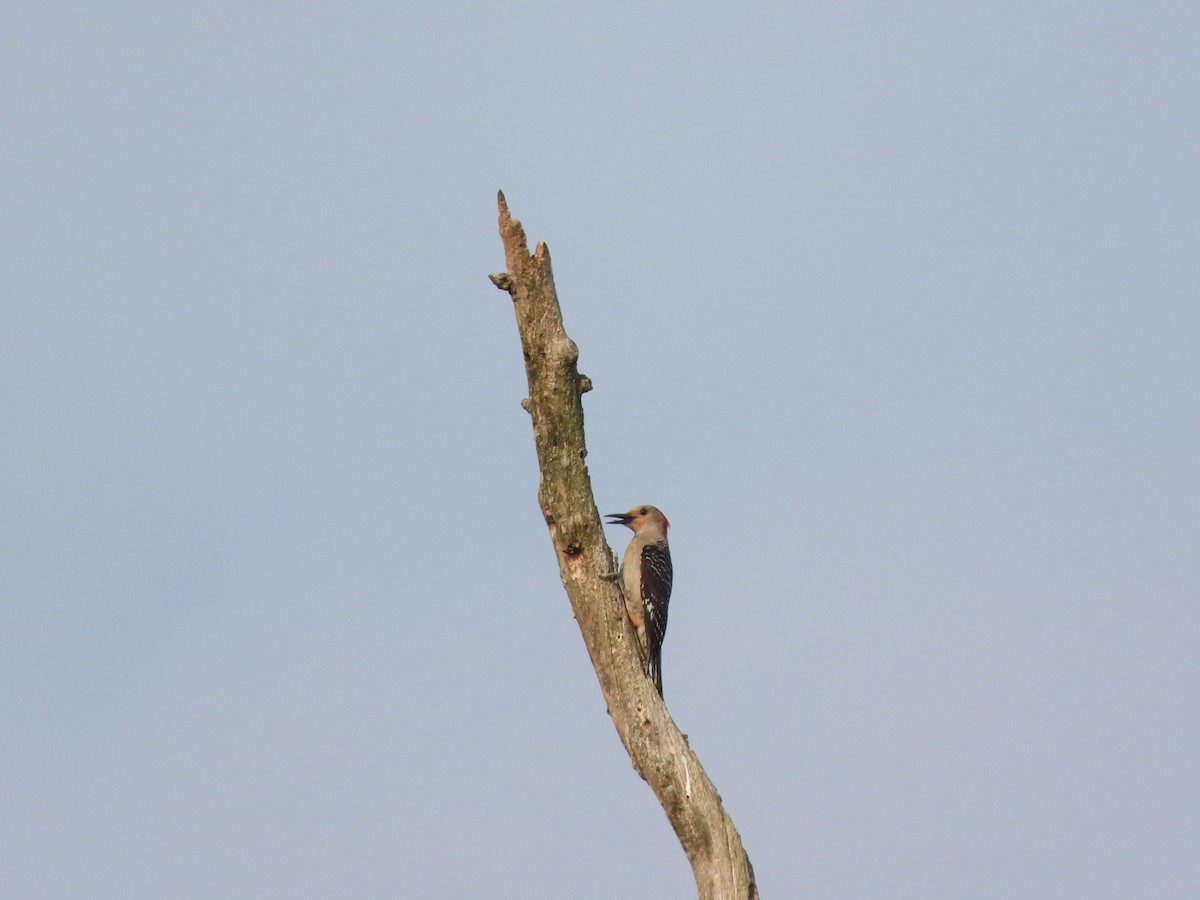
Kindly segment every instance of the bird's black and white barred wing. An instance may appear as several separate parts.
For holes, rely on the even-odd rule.
[[[672,588],[673,571],[669,547],[664,541],[646,544],[642,551],[641,563],[641,590],[645,611],[649,674],[662,695],[661,652],[667,626],[669,602]]]

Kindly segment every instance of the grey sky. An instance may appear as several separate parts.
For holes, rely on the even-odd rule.
[[[766,898],[1194,897],[1200,886],[1200,252],[1199,8],[1193,3],[1102,3],[650,5],[216,4],[11,4],[0,19],[0,304],[0,893],[17,898],[692,897],[692,878],[663,814],[621,751],[571,617],[539,514],[520,353],[509,303],[484,277],[504,267],[494,216],[499,187],[533,239],[550,243],[568,328],[597,389],[586,397],[592,478],[603,513],[653,501],[671,517],[677,582],[664,658],[666,698],[740,827]]]

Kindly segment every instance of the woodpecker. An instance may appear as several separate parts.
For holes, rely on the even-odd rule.
[[[638,634],[648,674],[661,696],[663,691],[661,665],[662,646],[667,625],[668,607],[672,586],[673,570],[667,535],[670,522],[655,506],[642,505],[622,514],[608,514],[609,524],[620,524],[630,528],[635,533],[624,553],[620,574],[627,613]]]

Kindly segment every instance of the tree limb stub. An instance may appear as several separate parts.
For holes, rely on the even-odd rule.
[[[530,391],[522,404],[531,415],[540,473],[538,499],[556,551],[560,574],[616,730],[637,771],[657,796],[692,866],[701,900],[756,900],[758,893],[749,859],[717,791],[642,669],[636,638],[626,615],[618,584],[603,575],[614,571],[616,560],[605,539],[587,468],[582,394],[592,388],[591,381],[577,371],[579,349],[566,333],[554,284],[549,249],[541,242],[530,255],[523,226],[511,216],[503,194],[498,195],[500,235],[504,246],[507,272],[488,276],[497,287],[509,293],[515,310]]]

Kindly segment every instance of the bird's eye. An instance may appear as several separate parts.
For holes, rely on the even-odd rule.
[[[647,511],[647,507],[641,507],[639,510],[639,514],[642,515],[646,515],[648,510]]]

